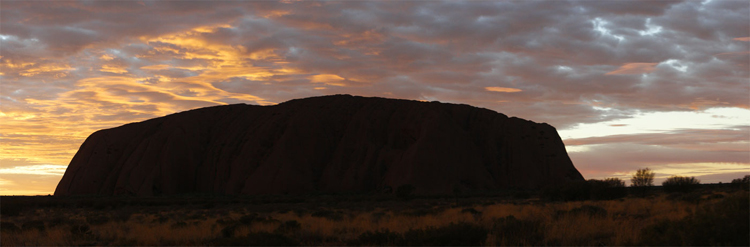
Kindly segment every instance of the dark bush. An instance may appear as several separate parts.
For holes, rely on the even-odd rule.
[[[339,221],[343,220],[344,216],[342,212],[341,211],[323,210],[319,210],[311,214],[312,217],[317,217],[324,218],[335,221]]]
[[[11,222],[0,222],[0,231],[5,232],[17,232],[21,230],[18,226]]]
[[[170,226],[171,229],[175,229],[184,228],[188,226],[187,223],[180,221],[175,223]]]
[[[627,196],[627,191],[625,185],[623,181],[617,178],[608,178],[604,180],[597,180],[593,179],[588,181],[589,185],[590,193],[590,199],[597,200],[609,200],[622,198]]]
[[[519,220],[512,216],[507,216],[507,217],[496,219],[493,223],[492,231],[496,238],[496,244],[500,246],[538,246],[544,244],[541,242],[544,238],[543,230],[540,222],[528,220]]]
[[[83,235],[87,235],[91,233],[90,231],[90,227],[88,225],[84,224],[73,224],[72,226],[71,224],[70,231],[71,235],[75,237],[79,237]]]
[[[477,215],[481,215],[482,213],[473,208],[466,208],[462,210],[461,213],[469,213],[476,216]]]
[[[221,233],[224,238],[230,238],[234,237],[236,229],[241,225],[237,224],[233,224],[225,227],[221,230]]]
[[[413,229],[406,232],[403,235],[407,245],[428,246],[479,246],[487,239],[488,230],[480,226],[463,222],[461,223],[452,223],[447,226],[437,228],[431,227],[424,229]]]
[[[542,191],[541,197],[546,200],[551,201],[573,201],[588,200],[590,197],[590,184],[586,181],[572,181],[559,186],[548,187]]]
[[[117,209],[119,210],[115,210],[113,215],[112,218],[115,221],[122,222],[126,222],[129,220],[133,213],[133,211],[129,209]]]
[[[674,193],[670,194],[666,197],[668,200],[685,201],[683,202],[693,203],[697,204],[703,201],[701,194],[698,192],[694,192],[690,193]]]
[[[437,208],[431,207],[427,208],[420,208],[409,210],[404,211],[399,213],[399,214],[409,216],[419,217],[423,216],[432,215],[436,215],[443,211]]]
[[[411,199],[413,195],[413,193],[416,189],[413,185],[409,184],[405,184],[398,187],[397,186],[396,192],[396,196],[401,199],[406,200]]]
[[[209,202],[204,204],[200,207],[203,209],[213,209],[215,206],[215,204],[211,202]]]
[[[527,199],[531,197],[531,194],[527,191],[519,191],[515,193],[514,192],[513,197],[515,199]]]
[[[748,194],[727,196],[724,200],[704,205],[693,215],[681,220],[665,220],[651,226],[644,228],[641,235],[641,244],[648,245],[657,245],[708,246],[726,245],[739,246],[750,246],[750,212],[750,204]]]
[[[156,223],[157,222],[162,224],[167,222],[169,221],[169,217],[165,216],[161,215],[163,216],[160,216],[152,221],[152,223]]]
[[[70,222],[67,218],[61,217],[56,217],[47,221],[47,223],[49,227],[53,227],[66,224]]]
[[[290,220],[283,223],[275,230],[275,233],[279,233],[281,234],[299,231],[301,229],[301,225],[298,221],[294,220]]]
[[[217,239],[214,241],[213,245],[220,246],[298,246],[300,243],[297,241],[284,235],[276,233],[260,232],[251,233],[244,237],[228,237]]]
[[[666,192],[681,192],[683,193],[692,191],[696,189],[700,185],[700,181],[692,177],[673,176],[670,177],[662,183],[663,189]]]
[[[5,202],[7,203],[2,203],[0,209],[0,215],[5,216],[17,216],[25,209],[24,205],[23,205],[19,203],[11,203]]]
[[[102,210],[112,206],[111,203],[110,203],[106,201],[97,201],[92,203],[93,207],[93,208],[97,210]]]
[[[43,231],[46,229],[45,224],[43,221],[39,220],[33,220],[31,221],[30,221],[23,223],[22,228],[25,231],[33,229],[37,229],[39,231]]]
[[[732,186],[738,188],[744,189],[745,190],[749,190],[750,188],[750,175],[747,175],[742,178],[734,179],[731,182]]]
[[[605,217],[607,214],[607,210],[601,207],[590,205],[583,205],[583,206],[569,210],[570,211],[563,210],[557,211],[555,216],[558,217],[569,215],[575,216],[584,215],[592,217]]]
[[[233,220],[230,218],[221,218],[223,219],[218,219],[216,222],[217,224],[225,227],[226,226],[232,225],[235,224],[239,224],[239,221]]]
[[[252,223],[258,218],[258,214],[256,213],[251,213],[253,214],[245,215],[239,218],[239,222],[242,224],[248,225]]]
[[[400,234],[391,231],[386,229],[373,232],[371,231],[367,231],[361,234],[360,234],[358,238],[347,242],[347,245],[354,246],[397,246],[406,245],[404,237]]]
[[[88,215],[90,216],[86,216],[86,221],[91,225],[101,225],[106,223],[110,221],[110,219],[108,216],[104,215]]]

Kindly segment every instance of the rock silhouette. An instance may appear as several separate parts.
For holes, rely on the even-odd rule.
[[[293,100],[272,106],[260,106],[240,104],[202,108],[95,132],[87,138],[74,157],[55,191],[55,195],[97,194],[104,195],[130,194],[143,196],[193,193],[224,194],[372,193],[391,191],[402,185],[413,185],[416,193],[431,194],[461,191],[485,191],[509,188],[536,189],[583,178],[573,165],[555,128],[545,123],[541,124],[466,105],[338,95]]]

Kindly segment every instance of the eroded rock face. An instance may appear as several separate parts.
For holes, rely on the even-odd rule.
[[[153,195],[192,193],[239,194],[289,194],[320,192],[376,192],[409,184],[415,187],[417,193],[452,193],[456,191],[481,191],[508,188],[541,188],[583,178],[573,165],[556,130],[550,125],[537,123],[466,105],[336,95],[293,100],[273,106],[231,105],[202,108],[95,132],[83,144],[72,160],[56,190],[55,195],[93,194],[114,195],[120,194]]]

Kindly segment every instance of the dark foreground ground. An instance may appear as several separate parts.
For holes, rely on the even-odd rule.
[[[203,196],[199,195],[143,198],[125,197],[55,197],[49,196],[27,197],[6,196],[0,197],[1,241],[3,246],[40,245],[335,245],[467,245],[475,246],[522,245],[750,245],[750,200],[746,186],[704,185],[691,191],[667,193],[658,188],[642,191],[629,190],[613,199],[606,200],[593,195],[582,197],[569,191],[548,191],[543,193],[513,192],[478,195],[414,196],[407,195],[226,196]],[[607,190],[606,195],[618,194]]]

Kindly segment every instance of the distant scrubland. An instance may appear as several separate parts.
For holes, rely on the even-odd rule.
[[[748,193],[746,186],[702,186],[688,192],[682,191],[669,193],[656,189],[644,194],[625,193],[615,199],[583,198],[551,198],[543,193],[538,196],[532,193],[516,192],[503,195],[400,196],[388,195],[364,196],[349,195],[225,197],[216,196],[148,198],[114,197],[2,197],[2,223],[0,227],[3,246],[94,245],[412,245],[643,245],[747,245],[750,240]],[[598,186],[594,183],[587,188],[592,195],[598,193]]]

